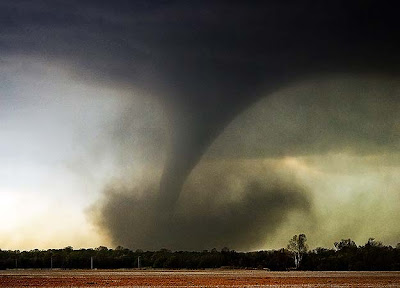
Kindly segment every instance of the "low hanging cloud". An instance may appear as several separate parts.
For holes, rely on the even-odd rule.
[[[172,217],[164,217],[160,212],[164,207],[158,200],[159,185],[157,181],[144,183],[140,182],[132,187],[128,187],[116,182],[105,189],[102,199],[92,206],[89,214],[96,225],[111,238],[114,245],[120,245],[135,249],[159,249],[163,247],[176,250],[196,250],[227,247],[240,250],[248,250],[263,247],[268,236],[272,235],[284,222],[292,211],[300,211],[312,218],[312,201],[307,189],[298,183],[295,179],[283,174],[275,164],[269,163],[248,163],[233,161],[220,161],[211,163],[206,162],[201,164],[195,169],[185,185],[180,199]]]

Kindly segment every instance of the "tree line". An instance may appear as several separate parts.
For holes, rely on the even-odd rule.
[[[103,246],[93,249],[83,249],[75,250],[70,246],[60,249],[20,251],[0,250],[0,269],[24,269],[29,268],[50,269],[90,269],[93,262],[93,268],[105,269],[128,268],[150,268],[183,269],[230,268],[259,269],[267,269],[273,271],[282,271],[295,269],[302,270],[336,270],[340,271],[355,270],[400,270],[400,242],[396,247],[386,246],[371,237],[365,245],[359,246],[349,238],[334,243],[334,249],[320,248],[309,250],[306,243],[307,237],[303,234],[293,236],[286,248],[277,250],[246,252],[237,252],[228,248],[199,251],[173,251],[166,249],[155,251],[132,250],[119,246],[112,250]]]

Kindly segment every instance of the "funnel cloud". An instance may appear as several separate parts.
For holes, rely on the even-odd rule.
[[[398,128],[394,121],[399,101],[398,92],[382,92],[382,96],[371,96],[365,91],[349,98],[362,107],[343,100],[332,86],[324,96],[317,87],[308,97],[305,93],[286,98],[285,88],[321,77],[332,78],[338,75],[393,79],[398,83],[400,60],[399,23],[395,1],[274,1],[150,1],[45,1],[33,2],[4,0],[0,5],[0,61],[22,57],[62,67],[72,80],[120,91],[127,106],[120,118],[121,127],[115,127],[116,134],[107,144],[123,139],[115,148],[115,154],[122,153],[120,159],[130,159],[132,154],[129,134],[133,127],[142,134],[144,150],[135,165],[145,158],[154,166],[163,167],[162,172],[146,171],[149,181],[111,184],[105,189],[104,197],[91,209],[92,220],[118,244],[155,248],[163,246],[193,249],[227,244],[243,250],[259,245],[269,233],[273,233],[292,210],[311,211],[312,202],[308,192],[298,180],[284,178],[272,168],[261,173],[237,175],[243,182],[241,187],[232,187],[230,173],[240,174],[241,164],[221,174],[213,167],[205,165],[202,161],[222,161],[226,158],[267,158],[347,151],[360,151],[365,154],[397,150]],[[267,109],[263,122],[250,118],[238,126],[228,127],[245,109],[272,95],[292,115],[283,116]],[[158,102],[166,119],[163,127],[136,127],[135,114],[148,120],[153,116],[135,108],[137,96]],[[121,165],[121,178],[132,177],[130,168]],[[230,198],[236,189],[241,196],[234,201]],[[380,119],[377,110],[390,113]],[[232,143],[227,135],[225,131],[235,134]],[[360,125],[352,116],[369,125]],[[261,127],[254,132],[252,122]],[[259,170],[247,166],[243,171]],[[372,104],[382,99],[386,104]],[[262,130],[264,137],[257,137]]]

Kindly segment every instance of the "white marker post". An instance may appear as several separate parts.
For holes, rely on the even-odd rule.
[[[91,269],[93,269],[93,256],[91,256]]]

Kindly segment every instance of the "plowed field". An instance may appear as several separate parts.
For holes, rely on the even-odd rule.
[[[229,270],[225,271],[219,270],[184,271],[180,270],[175,271],[157,270],[92,270],[88,271],[66,270],[9,270],[0,272],[0,287],[117,287],[295,287],[400,287],[400,272],[277,272],[238,270]]]

